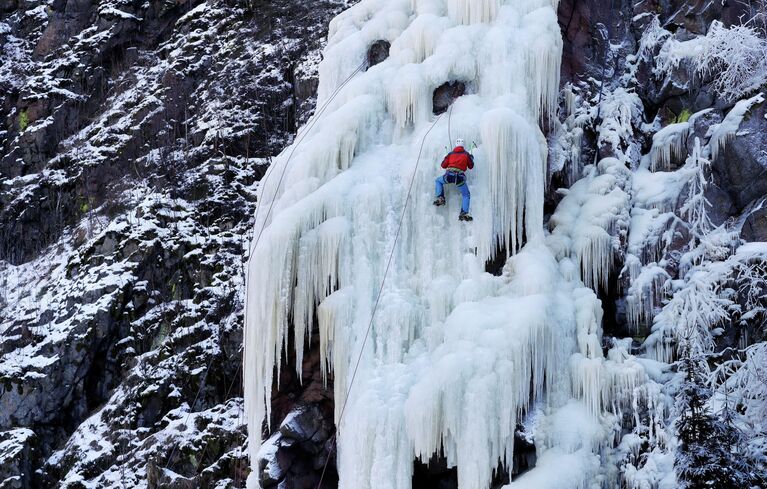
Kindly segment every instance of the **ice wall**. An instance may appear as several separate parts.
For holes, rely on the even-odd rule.
[[[582,228],[562,217],[550,237],[542,226],[547,147],[539,122],[554,119],[562,44],[553,0],[364,0],[333,20],[320,76],[318,119],[303,129],[300,146],[287,148],[272,164],[260,190],[252,252],[248,265],[244,373],[251,460],[255,464],[263,421],[269,419],[270,392],[287,348],[295,349],[299,374],[306,336],[319,330],[324,375],[334,374],[340,488],[408,489],[415,456],[427,460],[442,448],[449,464],[456,466],[461,489],[486,489],[499,462],[512,463],[516,424],[535,412],[542,428],[536,442],[542,461],[567,460],[572,487],[585,487],[600,470],[600,450],[611,443],[624,397],[632,395],[644,372],[634,364],[604,358],[601,342],[601,304],[589,286],[604,285],[611,262],[609,229],[616,221],[603,213],[623,204],[617,160],[596,167],[556,214],[583,222]],[[456,136],[477,143],[475,171],[469,173],[474,223],[458,222],[459,198],[449,187],[447,207],[433,208],[433,181],[443,154]],[[448,116],[431,115],[432,89],[454,79],[468,84],[469,92],[455,102]],[[391,42],[390,58],[351,77],[364,64],[368,47],[379,39]],[[511,487],[559,487],[542,465]],[[499,277],[484,272],[484,262],[500,250],[511,256]],[[584,433],[569,434],[571,424],[582,424]],[[256,466],[248,487],[258,487]],[[380,287],[381,295],[372,324],[371,317]],[[287,344],[293,327],[295,344]],[[313,325],[315,307],[319,324]]]

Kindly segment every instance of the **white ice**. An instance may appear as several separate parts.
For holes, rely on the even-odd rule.
[[[319,330],[323,374],[334,378],[340,488],[409,489],[415,457],[427,460],[442,447],[449,464],[457,467],[461,489],[486,489],[499,462],[512,463],[515,427],[535,401],[542,405],[540,467],[554,466],[559,459],[585,477],[599,469],[600,449],[614,442],[615,418],[644,377],[641,364],[602,355],[601,303],[590,287],[606,286],[612,263],[614,229],[628,226],[625,165],[616,158],[603,159],[571,188],[552,220],[550,234],[543,226],[547,147],[539,124],[555,116],[562,44],[554,1],[528,0],[511,3],[494,0],[363,0],[333,20],[321,70],[317,117],[301,130],[298,142],[275,159],[262,183],[247,277],[244,383],[253,472],[247,484],[257,488],[261,426],[270,416],[270,394],[287,349],[295,349],[299,374],[304,343],[313,330]],[[458,222],[459,198],[454,188],[447,187],[448,206],[434,209],[431,203],[442,154],[456,136],[476,143],[476,169],[468,173],[474,223]],[[449,115],[432,115],[431,92],[446,81],[465,81],[470,91],[454,103]],[[379,39],[392,43],[389,59],[362,71],[368,47]],[[483,264],[500,250],[509,257],[500,277],[485,272]],[[578,437],[556,435],[572,423],[582,423]],[[534,487],[561,487],[552,478]]]

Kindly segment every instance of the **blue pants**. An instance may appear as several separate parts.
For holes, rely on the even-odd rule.
[[[436,187],[435,191],[437,197],[444,196],[444,191],[443,186],[446,184],[456,184],[462,195],[462,204],[461,208],[462,212],[467,213],[469,212],[470,202],[470,191],[467,184],[465,175],[461,173],[447,172],[436,179]]]

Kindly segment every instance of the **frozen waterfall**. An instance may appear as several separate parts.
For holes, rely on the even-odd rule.
[[[340,487],[348,489],[410,489],[414,458],[426,460],[442,449],[449,465],[457,466],[460,489],[487,489],[498,464],[512,462],[515,427],[526,418],[535,419],[538,466],[509,484],[516,488],[592,487],[605,477],[601,449],[614,443],[623,411],[641,401],[645,370],[617,343],[605,359],[601,342],[602,305],[591,288],[603,283],[611,265],[609,227],[603,213],[622,199],[619,182],[608,160],[572,188],[545,231],[543,220],[547,149],[540,123],[556,116],[562,43],[553,0],[363,0],[333,20],[321,70],[318,106],[328,105],[297,148],[288,147],[272,164],[261,188],[254,235],[260,236],[248,262],[244,376],[251,462],[256,463],[262,424],[269,415],[271,389],[286,349],[295,349],[299,376],[306,336],[319,330],[324,374],[334,376]],[[453,187],[447,190],[448,205],[438,209],[431,205],[439,161],[456,136],[476,143],[476,169],[468,174],[475,222],[458,222],[459,200]],[[432,115],[432,90],[448,81],[464,81],[468,93],[456,100],[449,115]],[[365,61],[369,46],[380,39],[392,43],[388,59],[348,79]],[[510,257],[499,277],[485,272],[484,263],[500,250]],[[375,300],[391,253],[393,257],[368,339],[363,348]],[[339,419],[354,367],[362,355],[343,417]],[[411,200],[402,213],[411,179],[415,178]],[[255,469],[248,487],[259,487]],[[405,217],[395,243],[400,215]]]

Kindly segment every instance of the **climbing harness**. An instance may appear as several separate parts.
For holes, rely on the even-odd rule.
[[[466,177],[464,172],[459,170],[448,168],[445,177],[445,183],[454,184],[458,187],[462,186],[466,184]]]

